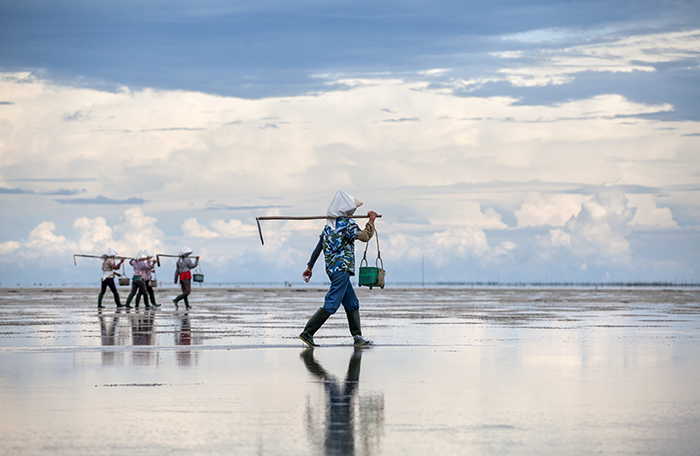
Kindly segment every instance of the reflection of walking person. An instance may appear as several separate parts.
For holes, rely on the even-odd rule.
[[[114,282],[115,273],[114,271],[120,268],[124,260],[119,261],[119,263],[115,263],[115,259],[117,252],[109,246],[102,256],[103,260],[102,266],[101,289],[98,298],[98,308],[103,308],[102,300],[108,286],[113,294],[116,306],[121,307],[119,295]]]
[[[322,381],[326,395],[326,408],[325,412],[326,422],[323,441],[325,448],[324,454],[328,456],[335,455],[341,455],[346,456],[355,454],[355,429],[353,407],[353,400],[356,394],[359,381],[362,351],[360,347],[355,347],[353,355],[351,356],[346,377],[342,384],[333,376],[328,373],[313,357],[313,348],[308,348],[302,352],[301,356],[308,371],[312,375]],[[309,416],[306,422],[314,422]]]
[[[105,320],[105,318],[102,314],[102,310],[98,314],[98,318],[100,323],[101,335],[101,345],[106,346],[111,346],[116,345],[116,330],[119,320],[119,313],[121,310],[120,308],[112,317],[112,321],[109,325]]]
[[[148,346],[155,345],[155,335],[154,328],[155,316],[152,310],[147,310],[142,314],[138,313],[131,315],[132,343],[135,346]]]
[[[359,303],[349,278],[355,274],[355,257],[354,242],[358,239],[364,242],[368,242],[374,234],[374,222],[378,214],[372,210],[368,212],[369,220],[362,231],[350,217],[362,203],[343,191],[337,191],[327,211],[327,224],[322,232],[318,243],[302,275],[304,280],[308,282],[312,275],[312,269],[322,249],[324,253],[326,272],[331,281],[330,289],[326,294],[323,307],[319,308],[309,320],[299,337],[310,346],[316,346],[313,337],[316,332],[325,322],[342,304],[346,312],[350,330],[355,345],[367,345],[372,343],[362,337],[359,310]]]
[[[119,321],[119,315],[122,309],[118,308],[116,312],[112,315],[111,324],[100,310],[98,313],[98,318],[100,323],[101,337],[101,346],[112,346],[117,345],[117,329]],[[102,350],[102,366],[111,366],[115,364],[116,351],[111,350]]]
[[[174,279],[174,283],[180,282],[182,293],[176,297],[173,302],[177,308],[179,300],[184,300],[185,302],[186,308],[190,308],[188,297],[191,292],[191,282],[192,276],[190,271],[198,266],[199,262],[199,256],[196,256],[194,261],[188,256],[194,251],[186,246],[181,249],[177,263]]]
[[[177,314],[180,320],[180,326],[175,328],[175,345],[180,346],[185,346],[189,347],[192,343],[192,333],[190,320],[187,311],[182,314]],[[178,350],[176,353],[176,357],[178,365],[183,366],[191,366],[193,363],[193,359],[196,365],[197,361],[197,354],[195,351],[194,358],[193,355],[192,350],[187,349],[183,350]]]

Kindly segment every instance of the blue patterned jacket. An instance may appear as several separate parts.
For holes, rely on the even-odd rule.
[[[368,222],[364,230],[361,230],[354,220],[345,217],[336,219],[336,228],[332,229],[330,226],[326,226],[320,236],[319,243],[314,251],[308,264],[312,268],[322,248],[324,253],[326,270],[329,277],[334,273],[340,270],[347,270],[351,275],[355,275],[355,255],[354,242],[358,239],[364,242],[369,241],[374,233],[374,228],[373,224]]]

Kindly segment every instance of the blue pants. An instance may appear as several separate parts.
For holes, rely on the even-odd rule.
[[[355,293],[350,280],[351,274],[347,271],[342,270],[334,272],[330,277],[331,281],[330,288],[325,297],[323,309],[330,314],[334,314],[342,304],[346,312],[359,310],[359,301]]]

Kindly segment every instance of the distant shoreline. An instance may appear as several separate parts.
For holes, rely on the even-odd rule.
[[[553,289],[560,288],[565,289],[580,288],[584,289],[637,288],[672,288],[676,289],[700,287],[700,282],[680,281],[634,281],[596,282],[508,282],[486,281],[464,282],[454,281],[436,282],[404,282],[388,283],[385,289],[400,289],[404,288],[415,289],[447,288],[464,289],[492,289],[497,288],[506,289],[510,288],[515,289],[527,288],[532,289]],[[197,289],[218,289],[227,288],[246,289],[271,288],[307,290],[311,291],[318,288],[327,289],[329,282],[306,283],[302,282],[213,282],[196,286]],[[15,289],[29,289],[40,290],[77,288],[82,289],[99,288],[99,282],[94,283],[71,283],[55,284],[51,283],[19,284],[15,286],[0,285],[0,292]],[[158,286],[155,291],[161,290],[180,289],[176,284],[167,284]],[[365,288],[352,283],[358,289]],[[124,290],[130,289],[130,287],[118,287]]]

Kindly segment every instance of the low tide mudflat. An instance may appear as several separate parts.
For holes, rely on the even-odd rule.
[[[376,344],[366,349],[353,348],[342,309],[317,334],[318,349],[305,349],[297,336],[309,316],[321,305],[325,290],[308,287],[276,289],[194,289],[191,310],[173,308],[174,288],[157,290],[161,308],[117,310],[107,293],[104,310],[96,310],[96,289],[0,289],[0,454],[15,455],[235,454],[239,455],[616,454],[699,455],[700,447],[700,289],[409,289],[359,290],[364,334]]]

